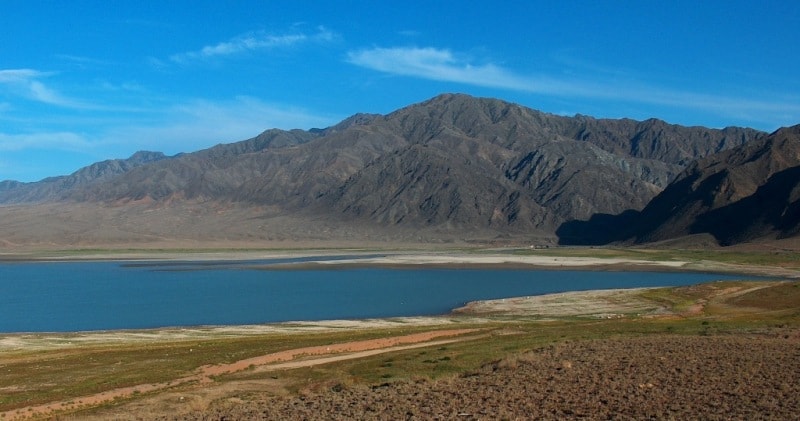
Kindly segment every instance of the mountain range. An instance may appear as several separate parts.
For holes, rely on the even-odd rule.
[[[659,120],[599,119],[580,115],[568,117],[544,113],[504,101],[457,94],[445,94],[385,115],[357,114],[330,128],[305,130],[269,130],[251,139],[170,157],[157,152],[139,152],[127,159],[102,161],[68,175],[30,183],[0,181],[0,217],[9,222],[0,225],[0,244],[94,243],[177,240],[205,241],[216,240],[269,241],[283,240],[386,241],[508,241],[553,244],[601,244],[613,241],[632,243],[651,242],[706,233],[723,245],[768,238],[792,237],[798,234],[798,169],[800,165],[800,129],[796,126],[770,134],[747,128],[682,127]]]

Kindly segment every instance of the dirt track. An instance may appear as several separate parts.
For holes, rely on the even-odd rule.
[[[180,385],[196,382],[207,385],[212,382],[211,377],[237,372],[251,368],[261,370],[277,370],[302,367],[364,357],[381,353],[409,349],[426,346],[433,346],[473,338],[458,336],[476,332],[479,329],[449,329],[392,337],[293,349],[242,360],[233,363],[200,367],[196,374],[176,379],[170,382],[146,384],[110,390],[92,395],[63,401],[28,407],[0,414],[3,420],[26,419],[47,416],[63,411],[70,411],[82,407],[91,407],[141,393],[160,391]],[[435,341],[438,338],[449,338]]]
[[[730,336],[657,336],[628,339],[610,339],[564,343],[485,366],[480,370],[450,380],[405,382],[369,387],[337,385],[324,392],[224,405],[179,417],[165,416],[157,419],[205,420],[244,419],[274,420],[283,419],[329,420],[334,419],[457,419],[461,420],[480,419],[743,419],[795,419],[800,411],[800,382],[796,376],[800,371],[800,331],[785,330],[768,335]]]

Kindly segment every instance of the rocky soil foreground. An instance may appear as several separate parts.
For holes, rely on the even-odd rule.
[[[336,384],[324,391],[218,406],[176,419],[189,420],[256,419],[272,420],[287,419],[321,420],[343,419],[460,419],[706,419],[795,419],[800,412],[800,330],[783,330],[778,333],[740,336],[688,336],[668,335],[567,342],[487,365],[478,371],[455,378],[432,381],[401,382],[369,387]]]

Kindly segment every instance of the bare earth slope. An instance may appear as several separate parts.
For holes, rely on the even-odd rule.
[[[800,410],[800,387],[794,374],[800,371],[799,337],[767,336],[732,336],[698,337],[653,336],[633,339],[608,339],[560,344],[488,365],[479,370],[452,379],[395,383],[369,387],[334,387],[324,392],[243,404],[231,404],[175,418],[166,416],[155,419],[206,420],[233,419],[303,419],[307,420],[358,419],[367,420],[402,419],[413,420],[436,419],[711,419],[727,420],[793,419]]]

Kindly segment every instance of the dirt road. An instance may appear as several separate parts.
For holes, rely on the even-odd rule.
[[[261,371],[282,370],[323,364],[395,351],[439,345],[472,339],[481,335],[467,335],[478,333],[480,329],[448,329],[400,336],[293,349],[242,360],[227,364],[213,365],[200,367],[196,373],[167,382],[147,384],[115,389],[73,399],[17,409],[0,414],[0,420],[18,420],[45,417],[63,412],[71,412],[96,406],[119,399],[129,398],[135,395],[166,390],[180,385],[213,383],[212,377],[250,369]]]

